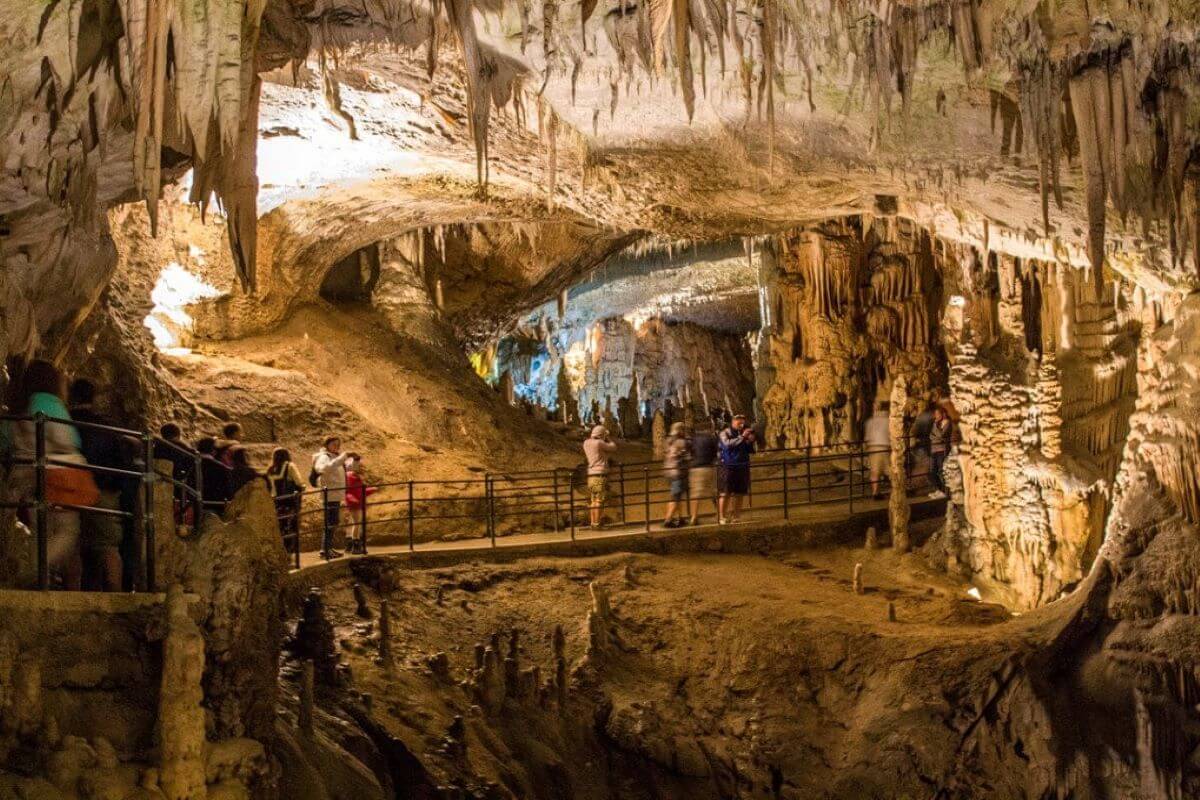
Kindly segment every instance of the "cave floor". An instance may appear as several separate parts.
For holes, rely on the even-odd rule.
[[[914,748],[952,749],[944,724],[928,742],[908,740],[893,754],[908,727],[951,712],[949,702],[987,661],[1006,651],[1025,625],[1002,608],[970,599],[965,586],[929,569],[920,556],[831,546],[759,555],[679,554],[626,554],[576,559],[530,558],[503,565],[470,564],[392,573],[386,584],[362,575],[372,619],[357,616],[350,577],[324,587],[327,612],[356,697],[367,707],[351,716],[368,715],[440,780],[462,786],[482,782],[507,789],[496,797],[709,797],[727,768],[759,786],[744,796],[770,796],[767,786],[783,774],[780,797],[873,797],[864,781],[887,780],[892,756],[911,762]],[[501,657],[510,654],[510,631],[519,632],[518,669],[554,675],[554,627],[563,628],[571,694],[563,708],[511,692],[497,705],[480,695],[475,646],[498,642]],[[393,658],[389,667],[378,658],[377,614],[381,597],[388,598]],[[594,586],[602,587],[612,609],[599,622],[611,638],[597,646],[592,619]],[[460,715],[466,722],[463,752],[447,748],[445,734]],[[854,564],[863,563],[863,593],[854,592]],[[852,778],[861,795],[837,785]]]

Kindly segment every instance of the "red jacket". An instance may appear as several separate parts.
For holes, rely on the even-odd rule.
[[[365,486],[362,480],[354,470],[348,470],[346,473],[346,482],[345,503],[348,508],[357,508],[362,506],[364,501],[365,497],[376,492],[376,487]]]

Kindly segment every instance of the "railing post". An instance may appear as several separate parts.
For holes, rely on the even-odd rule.
[[[558,476],[559,467],[553,468],[553,520],[554,532],[557,534],[560,528],[559,507],[559,474]]]
[[[576,539],[576,525],[574,495],[574,486],[571,482],[568,487],[569,503],[569,516],[570,536],[573,543]]]
[[[785,456],[782,466],[783,472],[782,476],[783,492],[783,508],[785,521],[789,519],[789,494],[788,471],[788,462]]]
[[[494,510],[493,481],[491,475],[485,474],[485,500],[487,516],[487,530],[493,549],[496,545],[495,524]]]
[[[156,592],[156,544],[154,518],[154,462],[152,437],[148,434],[143,434],[144,471],[143,478],[143,495],[142,512],[144,516],[143,530],[145,554],[144,559],[147,592]]]
[[[414,484],[412,480],[409,480],[407,486],[407,504],[408,532],[409,548],[410,552],[415,551],[414,536]]]
[[[807,492],[808,504],[812,505],[813,501],[812,468],[812,455],[811,450],[806,453],[805,459]]]
[[[45,415],[40,412],[34,415],[35,439],[35,531],[36,539],[38,584],[40,590],[49,589],[48,534],[48,512],[46,498],[46,422]]]
[[[848,478],[848,510],[851,515],[853,512],[854,488],[854,459],[855,453],[851,447],[848,460],[849,471]]]
[[[322,553],[327,555],[333,550],[332,533],[329,520],[329,513],[328,486],[322,486],[322,508],[321,512],[322,522],[322,544],[321,542]]]
[[[300,555],[301,541],[300,534],[301,514],[303,503],[304,492],[298,489],[295,495],[291,507],[291,521],[288,526],[293,530],[290,535],[293,540],[293,557],[296,570],[300,569]]]
[[[360,550],[360,554],[367,555],[368,512],[368,500],[370,492],[370,486],[364,482],[362,488],[362,502],[360,524],[360,540],[359,544]]]
[[[627,524],[626,511],[625,483],[624,468],[622,463],[618,463],[618,473],[620,496],[620,507],[621,523],[623,526]]]
[[[645,519],[645,529],[648,533],[651,529],[651,516],[649,467],[643,467],[644,479],[644,497]]]
[[[193,534],[198,535],[201,529],[204,510],[203,497],[202,456],[197,452],[194,457],[193,472],[195,493],[193,513]],[[299,541],[297,532],[297,552],[299,549]]]

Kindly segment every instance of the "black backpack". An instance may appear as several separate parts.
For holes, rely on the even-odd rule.
[[[320,475],[315,465],[316,456],[314,456],[308,479],[310,486],[317,489],[319,483]]]

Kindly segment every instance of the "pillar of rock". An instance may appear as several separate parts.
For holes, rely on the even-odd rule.
[[[911,547],[908,527],[910,512],[907,496],[905,463],[906,451],[904,412],[908,397],[906,379],[901,375],[894,380],[890,398],[889,431],[891,442],[890,465],[891,492],[889,502],[889,517],[891,529],[893,548],[902,553],[907,552]]]
[[[666,419],[662,410],[656,410],[653,417],[652,428],[652,433],[653,451],[656,458],[660,458],[664,455],[666,434]]]
[[[205,714],[203,706],[202,677],[205,663],[204,640],[188,612],[188,602],[181,587],[175,583],[168,592],[165,605],[166,635],[164,640],[158,725],[161,791],[168,800],[204,800],[207,796],[205,768]]]

